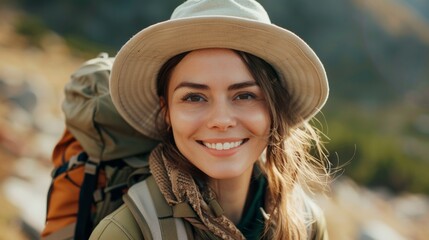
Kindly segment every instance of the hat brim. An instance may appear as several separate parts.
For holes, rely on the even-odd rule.
[[[263,59],[275,68],[284,85],[291,95],[292,107],[299,116],[305,121],[312,117],[320,110],[327,100],[329,89],[326,74],[323,66],[316,54],[303,40],[293,33],[278,26],[240,18],[230,17],[197,17],[166,21],[156,24],[142,30],[128,41],[117,54],[112,70],[110,82],[110,88],[112,100],[118,111],[125,120],[138,131],[155,139],[159,139],[160,135],[156,128],[157,116],[160,107],[156,87],[156,80],[159,69],[170,58],[180,53],[205,48],[225,48],[238,50],[250,53]]]

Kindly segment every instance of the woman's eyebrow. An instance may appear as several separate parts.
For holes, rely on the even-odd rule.
[[[256,82],[254,81],[246,81],[244,82],[236,83],[229,86],[228,89],[229,90],[236,90],[248,87],[257,86]]]
[[[202,90],[206,90],[210,88],[209,87],[208,85],[190,82],[184,81],[185,82],[181,82],[174,90],[175,91],[180,88],[184,88],[184,87]],[[229,86],[228,88],[229,92],[231,90],[236,90],[248,87],[256,86],[257,85],[255,81],[243,81],[245,82],[236,83]]]
[[[203,84],[189,82],[183,81],[185,82],[181,82],[179,85],[178,84],[174,90],[175,91],[180,88],[186,87],[195,89],[206,90],[210,88],[207,85]]]

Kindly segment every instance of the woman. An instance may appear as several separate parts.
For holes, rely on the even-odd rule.
[[[163,142],[151,153],[149,162],[154,181],[162,194],[162,198],[171,206],[185,203],[192,208],[193,216],[184,217],[188,239],[327,239],[323,216],[319,210],[304,193],[309,183],[324,185],[328,174],[324,164],[326,160],[317,132],[307,122],[323,107],[328,95],[328,85],[324,68],[315,54],[301,39],[289,31],[271,24],[267,13],[257,2],[250,0],[194,0],[188,1],[177,7],[169,21],[159,23],[142,30],[123,46],[116,58],[111,75],[111,91],[112,99],[119,112],[130,125],[140,132]],[[114,214],[106,219],[93,231],[91,239],[108,239],[114,231],[115,236],[142,238],[138,225],[131,215]],[[126,205],[117,211],[128,212]]]

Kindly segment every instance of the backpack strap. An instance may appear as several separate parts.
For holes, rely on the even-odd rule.
[[[186,216],[196,216],[192,209],[188,206],[187,208],[184,204],[179,204],[177,208],[171,207],[166,201],[158,187],[153,176],[149,176],[146,180],[140,182],[132,186],[128,191],[127,195],[124,195],[124,200],[140,227],[145,239],[166,239],[179,240],[193,239],[191,232],[190,227],[181,217]],[[175,215],[175,208],[177,212]]]
[[[88,239],[90,235],[93,228],[91,210],[93,202],[93,195],[97,185],[98,176],[100,163],[100,159],[88,158],[86,162],[84,167],[85,171],[84,179],[81,188],[79,198],[79,206],[77,214],[77,219],[75,231],[75,239],[80,239],[84,240]]]
[[[306,195],[305,194],[303,200],[304,205],[305,215],[306,220],[307,230],[308,239],[313,240],[322,240],[329,239],[328,236],[326,222],[324,215],[321,209]]]

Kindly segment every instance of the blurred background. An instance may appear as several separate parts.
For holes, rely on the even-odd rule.
[[[429,0],[326,0],[322,1],[304,0],[260,0],[272,18],[272,22],[296,33],[312,47],[324,63],[330,82],[330,98],[317,124],[329,138],[327,145],[333,165],[343,167],[336,175],[330,190],[317,198],[326,215],[331,239],[428,239],[429,231]],[[36,239],[44,223],[47,190],[50,184],[51,150],[65,128],[60,106],[63,96],[63,88],[71,73],[85,60],[103,51],[113,56],[132,35],[145,27],[168,18],[175,7],[183,1],[131,0],[126,1],[68,0],[55,1],[51,0],[0,0],[0,197],[0,239]]]

